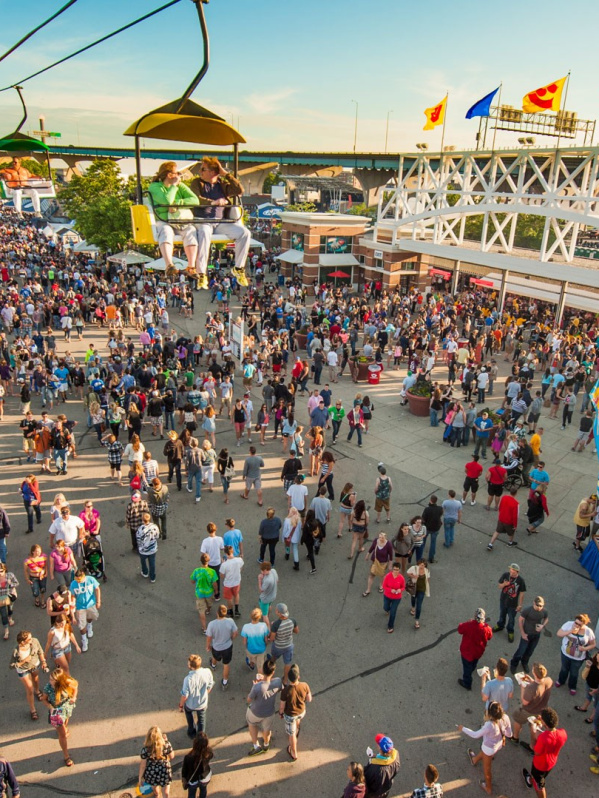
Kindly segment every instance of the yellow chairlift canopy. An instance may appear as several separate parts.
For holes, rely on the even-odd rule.
[[[198,144],[225,146],[246,142],[245,138],[234,128],[219,116],[190,100],[185,102],[180,112],[176,111],[180,100],[176,100],[146,114],[135,122],[125,131],[124,135],[163,140],[182,141]]]

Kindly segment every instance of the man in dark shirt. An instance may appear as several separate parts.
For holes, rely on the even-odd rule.
[[[589,440],[589,436],[590,432],[593,427],[593,414],[591,410],[587,410],[580,420],[579,430],[574,444],[571,448],[572,451],[578,451],[582,452]]]
[[[500,590],[500,610],[498,622],[493,628],[494,632],[501,631],[506,624],[506,618],[509,643],[514,641],[514,626],[516,613],[521,611],[526,589],[526,585],[524,580],[520,574],[520,566],[513,562],[509,567],[508,572],[504,572],[499,579],[498,586]]]
[[[229,221],[219,224],[216,220],[230,219],[225,214],[224,207],[232,204],[233,199],[243,194],[243,188],[237,179],[226,172],[217,158],[205,156],[200,164],[200,176],[193,181],[190,187],[199,198],[201,203],[200,214],[202,218],[214,220],[210,223],[197,225],[196,232],[198,243],[196,266],[197,271],[200,275],[199,288],[209,288],[206,274],[212,234],[224,235],[235,242],[235,266],[232,271],[240,285],[247,286],[244,269],[249,249],[251,237],[249,230],[239,221]]]
[[[430,542],[429,546],[428,563],[435,563],[435,558],[437,536],[442,524],[443,508],[438,505],[438,496],[432,495],[429,500],[429,504],[424,510],[422,514],[423,523],[427,530]]]

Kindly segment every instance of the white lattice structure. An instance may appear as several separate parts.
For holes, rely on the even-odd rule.
[[[581,226],[599,229],[599,148],[572,148],[568,149],[525,149],[489,151],[447,152],[443,154],[422,153],[400,156],[397,189],[381,198],[375,230],[375,241],[446,257],[462,257],[451,253],[449,247],[468,247],[468,262],[490,265],[482,253],[495,253],[511,256],[505,263],[505,268],[527,271],[515,262],[535,259],[541,262],[574,263],[577,238]],[[537,253],[531,250],[525,259],[513,249],[517,221],[520,214],[534,214],[545,218],[541,250]],[[464,241],[466,216],[483,214],[481,242]]]

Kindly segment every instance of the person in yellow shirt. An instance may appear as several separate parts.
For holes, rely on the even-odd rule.
[[[529,443],[533,453],[533,460],[535,467],[539,461],[539,456],[542,451],[541,446],[541,437],[544,431],[543,427],[539,427],[536,431],[532,436]]]

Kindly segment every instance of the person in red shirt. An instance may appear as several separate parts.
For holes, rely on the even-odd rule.
[[[558,729],[559,718],[555,710],[548,707],[540,712],[540,722],[541,728],[531,726],[531,738],[534,754],[530,773],[525,767],[522,772],[528,789],[534,789],[538,798],[546,798],[545,780],[557,762],[560,751],[567,741],[567,732],[563,729]]]
[[[405,580],[401,572],[400,563],[393,563],[392,569],[384,577],[382,581],[382,585],[384,605],[384,611],[389,614],[387,633],[393,633],[396,614],[405,588]]]
[[[466,475],[463,487],[463,491],[462,504],[465,504],[469,492],[471,492],[471,506],[476,505],[476,496],[479,489],[479,478],[483,471],[483,467],[479,462],[479,455],[474,454],[471,461],[465,465],[465,473]]]
[[[489,511],[494,498],[495,502],[495,509],[498,509],[500,498],[503,493],[504,485],[507,475],[507,471],[504,467],[500,465],[497,459],[487,472],[486,479],[488,486],[488,498],[486,508]]]
[[[512,547],[518,545],[514,538],[519,516],[519,503],[516,498],[517,488],[513,486],[510,489],[509,495],[502,496],[499,502],[498,511],[498,520],[496,529],[486,549],[493,550],[493,546],[499,534],[507,534],[508,538],[508,546]]]
[[[472,676],[480,658],[484,653],[488,642],[493,636],[492,629],[486,621],[486,614],[483,608],[478,608],[475,614],[474,619],[458,624],[458,632],[462,637],[460,648],[463,670],[463,676],[458,680],[458,684],[469,691],[472,687]]]

